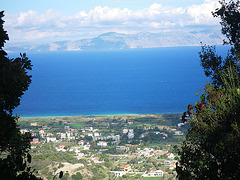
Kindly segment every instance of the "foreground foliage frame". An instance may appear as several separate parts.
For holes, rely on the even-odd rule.
[[[230,2],[220,1],[221,7],[212,14],[216,17],[221,17],[222,33],[228,38],[224,42],[224,44],[231,44],[231,49],[225,59],[217,55],[214,47],[208,46],[202,46],[202,50],[200,53],[201,64],[205,72],[206,76],[211,77],[212,82],[206,85],[205,86],[200,96],[200,101],[196,102],[194,106],[190,105],[188,106],[188,110],[183,114],[182,121],[187,121],[187,116],[191,116],[190,125],[186,139],[178,150],[180,161],[176,168],[178,179],[240,179],[240,92],[240,68],[239,64],[240,44],[240,1],[228,1]]]

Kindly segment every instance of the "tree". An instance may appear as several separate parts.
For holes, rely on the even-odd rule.
[[[21,97],[28,88],[31,81],[31,76],[27,74],[28,70],[32,69],[31,61],[26,57],[26,54],[20,54],[20,57],[13,59],[8,58],[6,52],[2,49],[6,40],[9,40],[7,33],[3,28],[3,22],[2,18],[3,16],[3,10],[0,14],[0,179],[39,179],[33,174],[34,170],[28,165],[31,163],[31,155],[29,154],[31,137],[30,133],[22,134],[17,124],[18,116],[13,116],[13,109],[19,105]]]
[[[224,40],[224,44],[229,44],[232,46],[226,58],[224,59],[216,54],[215,47],[206,46],[202,46],[202,51],[200,54],[201,63],[206,75],[212,78],[212,82],[206,85],[205,86],[199,101],[194,104],[196,106],[188,105],[188,110],[184,113],[182,119],[185,123],[187,115],[193,116],[190,121],[190,127],[186,139],[178,150],[178,154],[180,155],[180,160],[176,169],[178,179],[240,179],[240,70],[239,61],[240,45],[240,1],[231,1],[227,3],[225,1],[221,1],[221,8],[218,9],[213,13],[214,17],[221,17],[222,33],[227,36],[227,40]]]
[[[239,9],[240,5],[240,1],[238,0],[237,2],[231,1],[227,4],[224,0],[219,3],[222,5],[221,8],[217,9],[216,10],[213,14],[214,17],[220,17],[221,21],[220,23],[222,26],[222,34],[226,36],[228,38],[223,40],[224,44],[228,44],[233,46],[232,47],[227,57],[224,59],[220,56],[216,54],[216,51],[214,46],[202,46],[202,51],[198,54],[200,54],[201,64],[204,70],[206,76],[212,78],[212,83],[217,86],[222,85],[222,72],[226,72],[228,69],[228,67],[233,66],[238,64],[238,60],[237,55],[239,58],[240,48],[240,21],[239,23],[240,16]],[[240,68],[239,66],[235,66],[238,75],[240,75]]]
[[[86,141],[92,141],[93,140],[92,136],[87,136],[87,135],[84,137]]]
[[[78,180],[83,179],[83,177],[81,173],[79,172],[77,172],[76,175],[72,175],[72,179],[74,180]]]

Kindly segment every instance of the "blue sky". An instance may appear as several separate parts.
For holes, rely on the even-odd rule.
[[[4,10],[9,13],[13,14],[22,12],[27,11],[30,9],[37,11],[39,13],[43,13],[47,11],[49,9],[54,9],[62,12],[63,14],[68,15],[73,15],[79,12],[80,11],[88,11],[92,9],[97,6],[106,6],[114,8],[114,7],[123,8],[128,8],[133,10],[137,10],[146,8],[154,3],[161,3],[162,5],[176,7],[186,7],[193,4],[198,5],[202,3],[204,1],[198,0],[91,0],[87,1],[77,0],[40,0],[42,1],[36,0],[37,1],[29,0],[24,0],[19,3],[19,0],[8,0],[4,2],[0,2],[1,7],[4,7]]]
[[[214,33],[218,30],[219,34],[219,24],[218,20],[213,18],[211,14],[219,5],[218,0],[91,0],[87,1],[77,0],[21,0],[8,0],[0,2],[0,6],[5,12],[5,22],[4,27],[8,32],[11,43],[22,42],[34,42],[39,43],[64,40],[73,40],[90,37],[93,37],[106,32],[133,33],[148,32],[157,33],[163,31],[206,31]]]

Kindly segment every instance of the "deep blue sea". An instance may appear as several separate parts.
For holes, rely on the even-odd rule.
[[[140,49],[121,51],[95,52],[74,52],[30,53],[26,55],[32,60],[33,70],[28,73],[32,75],[32,82],[29,89],[22,98],[20,106],[14,112],[23,117],[56,116],[91,115],[124,114],[140,114],[163,113],[181,113],[185,111],[188,104],[194,103],[197,99],[195,95],[206,83],[207,79],[200,65],[198,53],[201,49],[200,47],[175,47],[171,48]],[[10,56],[15,56],[11,53]]]

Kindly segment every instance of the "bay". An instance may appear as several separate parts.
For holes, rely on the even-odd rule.
[[[200,47],[173,47],[171,48],[138,49],[117,51],[81,52],[52,52],[29,54],[26,55],[32,60],[33,70],[28,73],[32,75],[32,82],[29,89],[22,98],[20,106],[13,112],[23,117],[60,116],[91,115],[126,114],[180,113],[186,111],[187,104],[193,104],[198,99],[195,95],[206,83],[207,79],[200,65],[198,53],[201,49]]]

